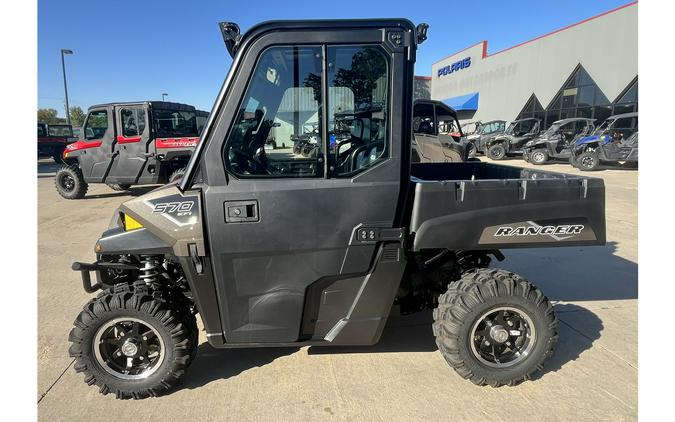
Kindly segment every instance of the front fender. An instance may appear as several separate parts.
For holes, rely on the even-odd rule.
[[[166,242],[155,235],[146,228],[142,228],[129,231],[125,231],[123,227],[116,227],[105,231],[97,242],[95,253],[100,254],[112,255],[121,254],[146,254],[151,255],[168,254],[172,254],[172,247]]]

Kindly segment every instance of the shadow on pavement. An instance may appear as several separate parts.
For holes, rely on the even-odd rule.
[[[290,355],[299,350],[297,347],[275,348],[222,349],[215,349],[207,343],[202,343],[198,348],[197,357],[189,369],[189,374],[177,390],[198,388],[217,380],[224,380],[238,375],[247,370],[268,364],[280,357]]]
[[[557,343],[554,348],[553,356],[545,362],[543,370],[538,372],[533,375],[533,380],[541,378],[550,372],[555,372],[559,370],[567,363],[575,360],[586,350],[591,348],[594,341],[600,338],[604,326],[600,318],[594,313],[585,308],[572,304],[559,304],[554,307],[558,320],[558,330],[559,338]],[[569,323],[565,322],[565,315],[574,312],[584,312],[583,326],[579,327],[572,327]]]
[[[495,262],[493,266],[504,268],[522,275],[541,289],[552,300],[571,302],[591,301],[629,300],[638,298],[638,264],[616,255],[618,242],[608,242],[602,246],[530,249],[504,251],[507,258],[504,262]]]

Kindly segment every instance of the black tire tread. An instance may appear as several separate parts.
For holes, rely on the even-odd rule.
[[[88,185],[84,179],[84,177],[78,165],[76,164],[63,164],[56,173],[54,181],[57,192],[65,199],[79,199],[83,198],[86,194],[88,190]],[[58,182],[59,174],[66,171],[70,173],[73,177],[77,179],[77,186],[75,191],[71,193],[66,192],[61,189]]]
[[[552,355],[554,346],[558,339],[557,330],[557,321],[552,305],[543,293],[536,287],[522,277],[514,273],[499,269],[485,268],[473,270],[464,274],[461,279],[448,286],[447,292],[439,296],[438,306],[433,312],[433,330],[438,348],[448,364],[462,377],[471,381],[476,385],[498,387],[504,385],[513,386],[531,378],[532,374],[542,369],[544,361]],[[545,313],[548,325],[553,334],[549,339],[545,347],[545,351],[530,371],[519,377],[507,381],[476,376],[463,360],[459,352],[459,329],[463,321],[474,305],[483,302],[485,297],[493,297],[516,294],[531,301]]]
[[[89,301],[75,320],[69,336],[70,346],[69,353],[75,360],[74,369],[78,372],[84,373],[84,381],[89,385],[97,385],[101,394],[113,393],[119,399],[139,399],[158,396],[164,394],[181,381],[187,369],[196,355],[198,339],[198,331],[194,314],[190,311],[187,301],[179,292],[175,293],[162,289],[154,289],[141,282],[137,282],[132,285],[126,284],[119,284],[100,293],[96,298]],[[91,368],[94,364],[88,344],[84,341],[85,331],[108,312],[121,309],[129,309],[140,310],[158,319],[168,329],[174,341],[174,359],[164,376],[156,382],[153,386],[141,389],[126,389],[107,384],[97,376],[99,369]]]
[[[107,186],[113,190],[118,191],[127,191],[132,186],[128,184],[109,183],[111,184],[106,184]]]
[[[184,175],[186,171],[186,168],[184,167],[174,170],[169,177],[169,183],[173,182],[179,178],[182,178]]]

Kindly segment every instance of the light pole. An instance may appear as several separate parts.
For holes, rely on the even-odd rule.
[[[165,97],[169,95],[167,93],[163,93],[161,94],[162,96],[162,101],[165,101]]]
[[[64,55],[69,54],[73,55],[73,51],[68,49],[61,49],[62,68],[63,72],[63,78],[65,95],[66,117],[68,125],[72,124],[71,123],[69,109],[68,93],[67,88],[66,75]]]

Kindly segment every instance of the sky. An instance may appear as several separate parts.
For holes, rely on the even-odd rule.
[[[38,0],[38,107],[58,109],[59,116],[64,116],[64,93],[60,51],[66,49],[73,50],[74,54],[65,56],[70,107],[79,106],[85,111],[90,105],[107,102],[157,100],[167,93],[167,100],[190,104],[209,112],[232,63],[216,24],[221,21],[237,22],[243,32],[258,22],[275,19],[304,19],[404,17],[416,24],[423,22],[429,23],[428,39],[418,50],[416,74],[430,76],[432,63],[483,40],[488,40],[488,52],[493,53],[628,3],[630,0],[569,0],[562,3],[545,1],[430,1],[392,0],[386,1],[342,0],[338,2],[318,1],[229,1],[119,0],[111,2],[72,0]]]

